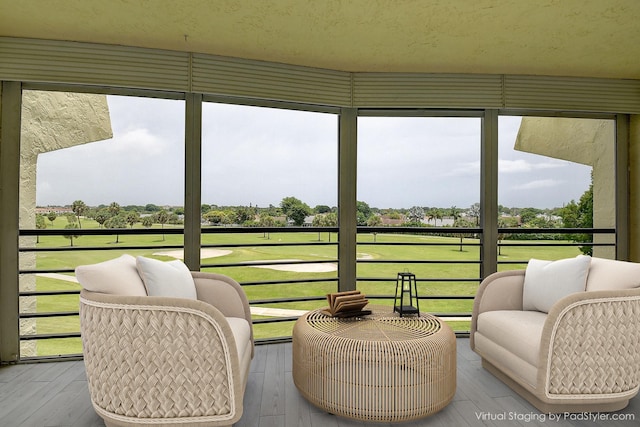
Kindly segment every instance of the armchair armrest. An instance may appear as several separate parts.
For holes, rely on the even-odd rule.
[[[234,337],[224,315],[216,308],[200,301],[165,297],[136,297],[93,293],[82,289],[80,301],[81,328],[88,382],[93,405],[97,412],[106,419],[121,423],[143,419],[172,418],[197,422],[209,422],[213,425],[230,425],[239,419],[242,413],[242,397],[244,389]]]
[[[222,312],[224,316],[231,317],[244,318],[251,326],[252,320],[248,299],[244,291],[239,283],[228,276],[214,273],[196,272],[192,272],[196,288],[198,300],[205,302],[215,307]],[[251,342],[254,343],[253,328],[251,328],[250,335]],[[252,356],[254,351],[252,348]]]
[[[640,288],[630,290],[596,291],[575,293],[558,301],[549,312],[542,334],[540,353],[540,367],[537,380],[538,386],[549,399],[558,398],[590,399],[627,396],[632,397],[638,392],[640,381],[640,299]]]
[[[203,301],[215,307],[228,317],[235,317],[244,318],[251,323],[251,315],[248,300],[244,291],[239,283],[233,279],[225,275],[212,273],[196,272],[191,272],[195,282],[198,300]]]
[[[478,315],[484,312],[498,310],[523,310],[522,302],[525,270],[511,270],[507,271],[494,273],[488,276],[481,282],[474,301],[470,334],[470,344],[472,349],[475,349],[474,336],[476,329]]]

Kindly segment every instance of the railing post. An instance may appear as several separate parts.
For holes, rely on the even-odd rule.
[[[482,121],[481,140],[481,162],[480,225],[482,229],[481,264],[480,275],[482,279],[492,273],[497,271],[497,259],[498,253],[497,248],[498,206],[498,110],[486,110]]]
[[[339,280],[338,291],[354,290],[356,286],[356,255],[357,233],[357,193],[357,108],[342,108],[339,121],[338,196],[338,224],[339,228],[338,249],[338,272]]]
[[[186,97],[185,114],[185,196],[184,237],[184,261],[191,271],[200,271],[201,225],[201,167],[202,163],[201,154],[202,143],[201,139],[202,107],[202,94],[187,93]]]
[[[18,247],[19,219],[20,140],[21,120],[22,90],[20,82],[2,82],[0,90],[0,240],[0,362],[12,362],[18,360],[20,351],[19,326],[19,270]]]
[[[615,214],[615,224],[616,234],[615,239],[616,259],[628,261],[630,256],[630,181],[629,147],[630,145],[630,119],[629,115],[619,114],[616,118],[615,153],[615,171],[616,175],[615,184],[616,194],[615,201],[616,205]]]

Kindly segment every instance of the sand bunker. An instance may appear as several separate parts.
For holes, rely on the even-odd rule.
[[[337,271],[337,264],[333,263],[311,263],[307,264],[287,264],[265,265],[252,265],[252,267],[276,270],[281,271],[313,273],[332,272]],[[201,250],[201,258],[203,259],[224,256],[232,253],[232,250],[224,250],[205,248]],[[173,250],[169,251],[155,252],[153,255],[172,257],[178,259],[184,259],[184,254],[183,250]],[[260,260],[255,262],[266,264],[273,262],[296,262],[302,260],[296,259],[277,259],[273,260]],[[358,253],[358,259],[373,259],[371,255],[364,253]]]
[[[266,265],[254,265],[251,267],[270,269],[281,271],[300,272],[311,272],[315,273],[324,272],[330,272],[337,271],[337,265],[333,263],[311,263],[309,264],[288,264]],[[297,259],[281,259],[277,260],[260,260],[259,263],[279,262],[288,261],[286,262],[302,261]]]
[[[201,251],[201,259],[204,259],[218,257],[228,255],[233,252],[230,250],[223,250],[208,248],[202,248]],[[178,259],[184,259],[184,250],[173,250],[169,251],[156,252],[152,255],[167,256],[172,257]]]
[[[307,264],[288,264],[266,265],[255,265],[252,267],[270,269],[279,271],[300,272],[318,273],[325,272],[332,272],[337,271],[337,264],[333,263],[311,263]],[[277,260],[264,260],[256,261],[261,263],[278,262],[287,262],[302,261],[297,259],[281,259]],[[371,255],[364,253],[358,253],[358,259],[374,259]]]

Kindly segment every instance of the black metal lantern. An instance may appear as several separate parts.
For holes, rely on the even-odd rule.
[[[398,312],[401,317],[405,315],[420,315],[416,279],[415,274],[407,272],[400,272],[397,277],[396,289],[394,303],[394,312]]]

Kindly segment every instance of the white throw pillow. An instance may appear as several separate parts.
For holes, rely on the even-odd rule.
[[[578,292],[585,291],[588,273],[591,260],[589,256],[580,255],[575,258],[563,259],[555,261],[532,259],[528,263],[525,274],[523,296],[523,309],[540,311],[547,313],[556,302],[567,295]]]
[[[143,282],[138,273],[136,265],[136,260],[133,256],[125,254],[118,258],[95,264],[79,266],[75,269],[76,277],[81,286],[88,291],[119,295],[136,296],[146,296],[147,294]]]
[[[197,295],[194,281],[188,268],[182,261],[178,260],[168,262],[164,262],[154,259],[139,256],[136,258],[138,271],[147,290],[148,296],[164,296],[184,298],[197,299]]]

